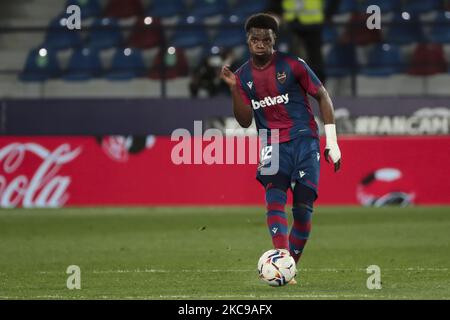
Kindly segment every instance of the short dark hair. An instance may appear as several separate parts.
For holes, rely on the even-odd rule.
[[[273,16],[269,14],[265,13],[257,13],[259,14],[254,14],[247,19],[245,25],[245,31],[248,32],[251,28],[270,29],[277,35],[278,33],[279,25],[277,19]]]

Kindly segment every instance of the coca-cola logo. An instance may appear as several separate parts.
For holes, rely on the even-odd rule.
[[[58,175],[60,168],[74,159],[81,153],[81,146],[73,150],[69,144],[62,144],[51,151],[40,145],[35,143],[12,143],[0,148],[0,207],[9,208],[21,206],[26,208],[39,207],[50,207],[55,208],[63,206],[68,199],[67,190],[71,182],[71,178],[67,176]],[[27,157],[31,154],[38,156],[42,161],[32,175],[20,174],[20,168],[25,165]]]

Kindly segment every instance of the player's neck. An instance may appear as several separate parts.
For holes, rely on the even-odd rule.
[[[259,56],[257,55],[253,55],[251,61],[252,59],[252,65],[257,69],[263,69],[267,67],[271,62],[273,58],[275,51],[272,50],[272,53],[267,55]]]

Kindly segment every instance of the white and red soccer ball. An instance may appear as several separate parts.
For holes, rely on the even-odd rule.
[[[258,268],[259,278],[264,282],[272,286],[283,286],[290,282],[296,275],[296,264],[293,258],[290,254],[287,249],[272,249],[265,252],[260,258],[258,262]]]

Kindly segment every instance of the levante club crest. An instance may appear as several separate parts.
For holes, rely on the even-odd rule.
[[[283,71],[284,72],[279,73],[281,72],[277,72],[277,79],[281,84],[285,84],[284,83],[286,80],[287,76],[285,72]]]

